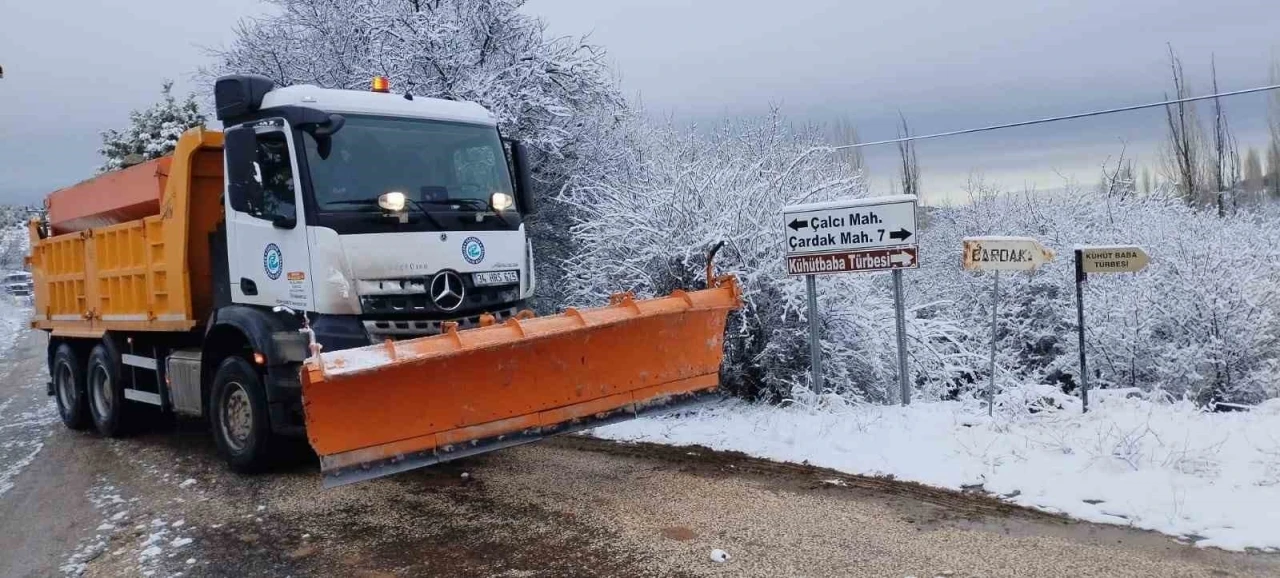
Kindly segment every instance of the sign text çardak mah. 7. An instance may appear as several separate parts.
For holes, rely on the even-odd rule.
[[[894,196],[868,199],[860,199],[795,206],[784,208],[783,217],[786,253],[788,257],[804,254],[835,253],[884,248],[916,247],[916,204],[914,196]]]

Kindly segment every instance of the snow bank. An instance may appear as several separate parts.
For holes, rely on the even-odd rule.
[[[999,412],[991,419],[977,403],[937,402],[908,406],[852,406],[835,396],[783,408],[732,400],[689,415],[642,419],[593,430],[593,435],[611,439],[682,445],[696,444],[780,461],[803,462],[856,474],[894,477],[951,489],[978,486],[1013,503],[1094,522],[1128,525],[1186,538],[1200,545],[1240,551],[1247,548],[1280,549],[1280,401],[1272,400],[1250,412],[1203,413],[1188,401],[1170,404],[1148,401],[1136,390],[1098,391],[1090,414],[1081,414],[1073,399],[1044,388],[1022,401],[1051,401],[1036,411]]]

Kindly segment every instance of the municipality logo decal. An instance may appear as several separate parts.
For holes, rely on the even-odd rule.
[[[271,280],[275,280],[279,278],[283,269],[283,262],[282,253],[278,246],[273,243],[267,245],[264,252],[263,261],[264,269],[267,275]]]
[[[477,237],[467,237],[462,244],[462,253],[466,261],[473,265],[478,264],[483,261],[485,254],[484,244]]]

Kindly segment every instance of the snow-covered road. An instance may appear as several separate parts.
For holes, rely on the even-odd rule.
[[[732,401],[689,415],[633,421],[595,430],[593,434],[604,438],[681,445],[694,444],[787,462],[802,462],[855,474],[892,477],[955,490],[982,490],[1016,504],[1090,521],[1154,530],[1197,544],[1233,550],[1257,549],[1280,550],[1280,400],[1272,400],[1248,412],[1205,413],[1188,402],[1152,402],[1129,390],[1096,391],[1093,411],[1082,415],[1077,401],[1046,387],[1042,398],[1005,399],[1008,407],[1024,408],[1041,400],[1055,400],[1063,409],[999,412],[991,419],[979,405],[956,402],[914,404],[910,406],[848,406],[836,397],[787,408]],[[1019,390],[1024,397],[1036,387]]]
[[[200,423],[181,423],[115,441],[50,425],[45,447],[0,504],[0,575],[131,576],[420,576],[1020,576],[1272,576],[1280,574],[1280,556],[1239,554],[1180,545],[1160,535],[1117,527],[1067,523],[980,496],[716,453],[705,449],[614,443],[573,435],[333,490],[322,490],[313,457],[285,463],[268,475],[240,476],[227,472]],[[24,372],[39,366],[39,339],[21,339]]]
[[[13,382],[6,385],[5,395],[0,398],[0,498],[12,488],[14,478],[36,459],[43,447],[51,425],[57,421],[56,409],[48,402],[42,374],[35,379],[13,372],[18,361],[13,354],[15,340],[26,331],[24,326],[30,315],[30,307],[0,292],[0,375]]]

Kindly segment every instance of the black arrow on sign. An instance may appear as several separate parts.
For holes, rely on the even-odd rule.
[[[894,231],[889,233],[890,239],[897,240],[906,240],[913,234],[904,228],[900,228],[898,231]]]
[[[794,230],[798,231],[800,228],[804,228],[808,226],[806,222],[798,219],[794,219],[788,226]]]

